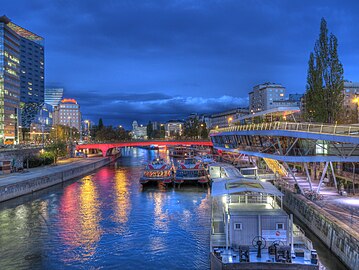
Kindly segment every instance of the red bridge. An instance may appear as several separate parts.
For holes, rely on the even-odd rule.
[[[210,141],[170,141],[161,140],[159,141],[131,141],[123,142],[105,143],[101,143],[87,144],[77,145],[76,148],[77,151],[87,149],[94,149],[101,150],[103,156],[108,156],[111,152],[113,149],[118,148],[127,147],[131,147],[152,146],[150,145],[159,146],[172,146],[179,145],[188,146],[192,145],[207,146],[213,146],[212,142]]]

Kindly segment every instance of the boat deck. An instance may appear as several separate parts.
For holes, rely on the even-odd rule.
[[[314,267],[309,269],[318,269],[318,265],[311,263],[310,255],[310,251],[306,250],[303,257],[298,257],[292,258],[292,263],[279,262],[275,262],[274,254],[273,256],[268,253],[268,249],[262,249],[261,258],[257,258],[257,250],[250,250],[249,255],[249,263],[258,263],[279,264],[283,265],[283,264],[295,266],[295,265],[312,266]],[[218,248],[214,248],[214,256],[221,260],[222,264],[242,264],[245,262],[240,262],[239,252],[232,249]],[[273,268],[267,268],[270,269],[275,269]],[[292,267],[288,267],[288,269],[290,268]]]

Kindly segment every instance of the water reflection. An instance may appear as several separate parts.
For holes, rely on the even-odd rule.
[[[119,169],[116,171],[115,178],[115,183],[114,187],[115,189],[116,213],[116,217],[117,221],[121,223],[125,223],[128,221],[130,209],[131,209],[131,205],[129,196],[129,192],[128,188],[129,184],[128,181],[129,177],[123,169]]]
[[[179,189],[167,188],[163,185],[156,185],[143,189],[138,181],[145,164],[158,155],[168,159],[167,153],[162,151],[148,151],[137,149],[127,149],[126,154],[116,164],[102,168],[95,173],[71,183],[66,183],[32,195],[4,203],[0,205],[0,269],[140,269],[202,269],[209,269],[209,238],[211,209],[209,189],[198,187],[183,187]]]
[[[80,183],[75,183],[65,188],[62,198],[60,202],[58,223],[60,227],[60,238],[66,247],[66,252],[68,252],[68,258],[64,257],[65,261],[78,260],[87,260],[93,256],[96,250],[97,244],[101,236],[102,230],[99,223],[100,221],[100,211],[98,193],[95,185],[91,177],[84,177]]]

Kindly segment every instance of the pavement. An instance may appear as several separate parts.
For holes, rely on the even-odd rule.
[[[33,168],[27,170],[27,169],[23,172],[18,172],[5,175],[1,175],[0,180],[0,187],[6,186],[12,184],[14,184],[34,178],[43,176],[49,174],[61,172],[65,169],[75,168],[80,165],[90,164],[102,159],[104,157],[94,157],[90,158],[72,158],[64,160],[59,161],[57,165],[51,165]]]
[[[330,214],[346,224],[350,226],[359,233],[359,194],[354,195],[350,194],[346,196],[341,196],[335,187],[328,186],[325,184],[323,184],[319,193],[322,194],[322,199],[316,200],[311,200],[311,201]],[[305,191],[310,191],[310,186],[305,175],[297,174],[295,176],[301,188]],[[292,177],[282,177],[290,186],[294,186],[295,182]],[[319,181],[312,181],[312,187],[315,192],[319,186]]]

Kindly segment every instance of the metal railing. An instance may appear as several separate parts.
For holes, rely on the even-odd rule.
[[[258,130],[283,130],[294,131],[315,133],[324,134],[340,135],[345,136],[355,136],[359,137],[359,125],[334,125],[326,124],[310,123],[302,122],[304,123],[282,122],[271,122],[269,123],[264,123],[243,125],[233,126],[211,130],[210,134],[215,134],[219,132],[247,131]]]

